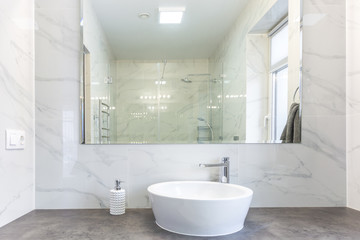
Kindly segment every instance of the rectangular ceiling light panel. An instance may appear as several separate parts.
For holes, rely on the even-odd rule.
[[[159,8],[159,12],[160,16],[159,20],[160,24],[180,24],[182,20],[183,14],[185,10],[185,8]]]

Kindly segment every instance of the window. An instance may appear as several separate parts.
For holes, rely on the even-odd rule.
[[[288,67],[287,65],[279,69],[278,69],[272,73],[272,86],[273,91],[272,96],[273,96],[272,111],[272,140],[276,142],[279,141],[283,130],[286,124],[287,119],[288,103]]]
[[[274,28],[274,29],[270,34],[270,61],[271,69],[270,73],[271,77],[270,77],[272,89],[271,96],[271,129],[270,133],[272,142],[281,142],[280,139],[283,130],[285,126],[287,120],[288,102],[288,30],[287,19]]]

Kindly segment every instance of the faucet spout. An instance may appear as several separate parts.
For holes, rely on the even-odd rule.
[[[230,164],[229,157],[226,157],[222,158],[222,163],[212,164],[205,164],[201,163],[200,162],[199,167],[203,168],[208,167],[223,167],[224,169],[222,176],[220,178],[220,182],[225,183],[229,183],[230,181]]]
[[[205,168],[206,167],[219,167],[226,166],[222,163],[216,164],[203,164],[201,163],[200,162],[199,167]]]

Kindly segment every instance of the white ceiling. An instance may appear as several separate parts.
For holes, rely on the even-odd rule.
[[[208,58],[213,52],[239,16],[246,5],[251,0],[91,0],[93,7],[102,26],[106,34],[115,56],[119,59],[178,59],[201,58]],[[184,7],[186,8],[181,25],[173,24],[166,25],[158,23],[158,11],[159,7]],[[138,18],[138,13],[147,12],[151,14],[150,19],[142,19]]]

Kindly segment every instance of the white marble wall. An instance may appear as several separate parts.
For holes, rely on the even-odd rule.
[[[241,13],[235,23],[211,57],[210,62],[213,62],[218,65],[222,65],[223,69],[224,90],[223,119],[223,137],[225,142],[240,142],[233,140],[236,135],[243,143],[246,138],[247,122],[247,113],[253,109],[247,110],[247,98],[246,100],[247,90],[246,82],[247,76],[247,62],[246,58],[247,44],[247,36],[250,31],[273,5],[277,1],[273,0],[256,0],[254,1],[249,1],[246,7]],[[232,95],[242,96],[238,98],[228,98],[225,96],[234,96]],[[260,138],[251,138],[257,140],[256,143]]]
[[[78,114],[79,94],[79,4],[72,0],[37,0],[36,16],[39,26],[36,38],[37,61],[36,77],[36,207],[40,209],[45,208],[95,208],[108,206],[108,189],[113,186],[113,180],[118,177],[126,181],[127,199],[127,207],[149,207],[147,196],[146,187],[155,182],[171,180],[203,180],[216,179],[217,169],[201,169],[197,167],[199,162],[217,162],[221,156],[229,156],[231,160],[231,182],[249,187],[254,190],[253,207],[346,206],[345,123],[345,17],[345,3],[341,0],[304,0],[304,49],[303,138],[301,144],[275,144],[175,145],[143,145],[139,146],[119,145],[98,146],[94,145],[79,145],[78,131],[79,123]],[[250,1],[263,7],[264,0]],[[312,21],[314,16],[321,16],[320,21]]]
[[[34,45],[34,17],[33,12],[34,8],[33,1],[24,0],[0,1],[0,26],[1,30],[0,45],[0,152],[0,227],[25,214],[34,209],[34,111]],[[5,150],[5,129],[18,129],[25,130],[26,140],[25,150]]]
[[[241,142],[255,143],[260,142],[266,142],[269,138],[269,131],[264,123],[266,115],[270,115],[270,110],[269,96],[271,93],[269,86],[269,43],[267,35],[262,36],[257,34],[249,34],[254,26],[259,24],[264,15],[275,10],[271,9],[276,2],[273,0],[266,0],[264,1],[250,1],[232,28],[212,56],[210,62],[214,62],[218,65],[224,65],[224,113],[223,117],[224,133],[224,139],[228,142],[233,142],[234,136],[239,136]],[[299,34],[300,30],[300,0],[289,1],[289,51],[288,62],[289,71],[288,108],[293,102],[293,95],[296,89],[299,85],[299,72],[300,68],[299,55],[300,38]],[[240,98],[228,98],[225,96],[234,96],[240,96]],[[270,125],[270,121],[266,121]]]
[[[300,79],[301,57],[300,52],[301,48],[299,47],[301,43],[300,27],[301,21],[301,0],[290,0],[289,3],[288,27],[289,35],[288,60],[288,109],[289,111],[291,106],[294,101],[299,103],[300,90],[301,92],[300,85]],[[294,100],[294,94],[299,86],[299,93],[297,93]]]
[[[347,82],[347,205],[352,208],[360,210],[360,147],[360,138],[359,134],[360,128],[360,99],[359,95],[360,89],[360,61],[359,63],[360,51],[359,45],[360,39],[360,2],[356,0],[347,0],[347,14],[346,18],[347,30],[347,77],[346,75]]]
[[[75,185],[82,183],[75,180],[73,170],[83,166],[77,162],[79,147],[79,86],[81,49],[80,38],[80,5],[78,1],[69,0],[61,1],[35,0],[35,19],[37,26],[35,33],[35,49],[36,53],[35,78],[36,102],[35,111],[36,143],[35,147],[36,155],[35,165],[36,179],[36,207],[43,206],[44,200],[50,205],[56,206],[56,201],[64,200],[62,205],[66,207],[67,198],[57,198],[53,202],[51,190],[67,193],[70,187],[70,192],[75,189],[73,184],[69,184],[69,180],[73,179]],[[45,190],[50,191],[45,198],[43,194]],[[73,199],[68,200],[75,203]]]
[[[246,142],[252,143],[261,141],[265,142],[270,139],[269,128],[270,130],[270,119],[266,120],[266,118],[269,114],[269,87],[270,83],[269,78],[269,68],[270,70],[269,61],[270,58],[269,53],[269,40],[267,34],[248,34],[247,38],[246,57],[246,95],[247,93],[246,102]]]
[[[198,135],[196,127],[204,124],[196,119],[199,117],[209,120],[209,85],[209,76],[190,76],[189,79],[193,83],[186,83],[180,80],[185,78],[190,74],[207,74],[209,70],[207,59],[183,59],[179,60],[166,60],[166,63],[159,60],[121,60],[117,61],[117,76],[116,80],[117,92],[116,97],[117,103],[116,107],[117,125],[117,143],[196,143]],[[160,81],[166,84],[155,84]]]
[[[90,88],[91,96],[91,126],[87,126],[92,129],[86,133],[91,134],[91,143],[100,143],[99,130],[99,121],[104,115],[99,114],[99,101],[100,99],[111,107],[114,107],[116,103],[116,98],[114,97],[116,93],[116,63],[114,54],[100,23],[94,10],[90,0],[83,0],[82,9],[83,7],[83,42],[90,54],[90,58],[91,72],[90,76],[91,80]],[[110,109],[110,119],[108,122],[111,132],[109,133],[112,142],[116,141],[116,114]],[[113,80],[111,84],[107,81],[110,76]],[[107,139],[100,140],[107,142]]]

